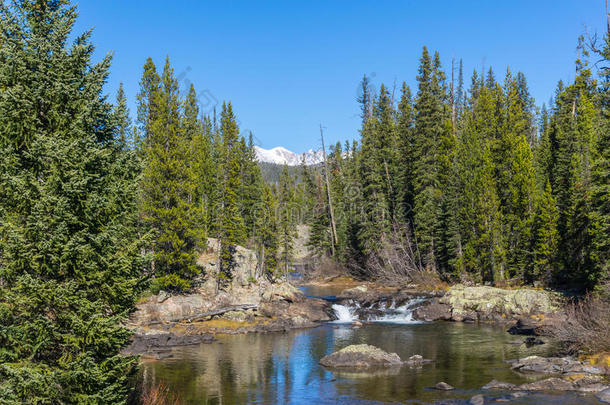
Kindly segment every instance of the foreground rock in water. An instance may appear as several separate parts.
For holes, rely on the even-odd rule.
[[[579,361],[570,357],[550,357],[548,358],[536,356],[528,356],[530,357],[506,361],[511,365],[511,369],[524,373],[545,374],[584,374],[601,375],[605,373],[604,368],[591,365],[585,362]]]
[[[610,388],[607,389],[602,391],[596,394],[596,398],[602,402],[605,403],[610,403]]]
[[[523,384],[518,386],[513,384],[493,380],[481,388],[485,390],[498,390],[505,391],[509,390],[522,391],[574,391],[586,393],[600,393],[610,389],[601,376],[585,375],[579,374],[569,376],[561,377],[553,377],[544,379],[529,383]]]
[[[399,366],[403,363],[397,353],[388,353],[374,346],[363,344],[360,345],[352,345],[324,357],[320,361],[321,365],[332,368],[357,368],[384,367]]]
[[[533,374],[549,374],[554,376],[552,377],[529,383],[518,386],[509,383],[501,382],[494,380],[481,388],[488,390],[546,391],[575,391],[589,393],[601,393],[610,388],[603,375],[608,371],[601,367],[597,367],[569,357],[557,358],[546,358],[534,356],[512,360],[508,361],[512,369],[519,372]]]
[[[436,384],[434,388],[438,390],[448,391],[452,390],[456,389],[455,388],[447,383],[443,382],[440,382]]]

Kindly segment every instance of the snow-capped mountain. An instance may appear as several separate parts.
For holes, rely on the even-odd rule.
[[[299,154],[292,152],[282,147],[278,147],[268,150],[255,146],[256,157],[259,162],[263,162],[283,165],[284,164],[291,166],[296,166],[300,165],[304,157],[306,165],[315,165],[321,163],[323,160],[322,150],[316,151],[310,150],[307,152]]]

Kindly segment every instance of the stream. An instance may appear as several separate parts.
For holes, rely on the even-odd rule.
[[[522,404],[599,404],[593,396],[571,393],[559,395],[537,393],[518,398],[511,397],[510,392],[482,391],[481,387],[493,379],[519,384],[542,378],[524,376],[511,371],[505,360],[532,355],[553,355],[553,347],[549,344],[527,348],[514,342],[518,337],[507,334],[503,326],[498,326],[445,322],[426,323],[413,321],[410,313],[413,302],[394,309],[390,302],[387,315],[369,321],[359,328],[355,328],[350,324],[354,317],[353,307],[333,304],[339,320],[315,328],[278,333],[218,336],[216,341],[210,344],[174,348],[170,356],[158,361],[143,362],[141,370],[143,384],[162,383],[179,396],[183,404],[370,404],[395,403],[464,403],[475,394],[484,394],[488,402],[497,400]],[[398,369],[365,373],[327,370],[317,363],[322,357],[351,344],[371,344],[389,352],[397,352],[403,360],[417,353],[434,362],[419,368],[402,367]],[[304,290],[308,295],[326,297],[332,302],[332,291]],[[432,388],[441,380],[457,388],[453,391],[438,391]]]

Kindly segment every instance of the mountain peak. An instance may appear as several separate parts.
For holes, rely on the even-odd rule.
[[[321,163],[323,159],[322,156],[322,151],[316,151],[310,150],[307,152],[298,154],[287,149],[281,146],[278,146],[268,150],[255,146],[256,159],[261,162],[292,166],[299,166],[304,159],[306,165],[313,165]]]

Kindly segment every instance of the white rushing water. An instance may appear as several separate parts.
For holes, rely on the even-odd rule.
[[[338,304],[335,304],[331,306],[333,310],[338,319],[333,323],[351,323],[359,318],[354,314],[357,307],[350,307]]]
[[[426,300],[425,298],[415,298],[408,301],[403,305],[395,308],[395,302],[393,301],[384,307],[377,308],[385,313],[379,317],[362,320],[369,322],[391,323],[400,324],[412,324],[421,323],[421,321],[417,321],[413,319],[413,311],[418,305]],[[357,314],[357,310],[361,307],[358,303],[347,305],[335,304],[331,306],[338,319],[333,323],[351,323],[355,321],[360,320]]]

